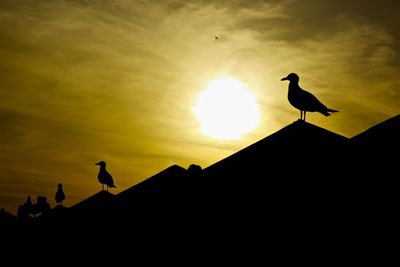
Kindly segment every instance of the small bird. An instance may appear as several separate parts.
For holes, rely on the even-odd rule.
[[[215,35],[214,38],[215,36],[215,40],[219,40],[220,38],[219,37]]]
[[[306,112],[318,112],[326,116],[330,116],[333,113],[338,112],[338,110],[328,108],[323,104],[313,95],[307,91],[303,90],[299,85],[299,76],[295,73],[291,73],[286,77],[281,79],[280,81],[289,80],[288,93],[288,99],[290,104],[296,108],[300,110],[300,120],[306,121]]]
[[[65,200],[65,195],[63,191],[63,186],[60,182],[58,185],[58,187],[57,191],[55,195],[55,199],[57,204],[61,204],[62,206],[62,201]]]
[[[108,172],[106,169],[106,164],[103,160],[95,164],[100,166],[100,169],[98,175],[98,180],[102,185],[102,190],[104,190],[104,185],[108,186],[107,187],[107,192],[109,187],[112,188],[116,188],[116,186],[114,184],[112,176]]]

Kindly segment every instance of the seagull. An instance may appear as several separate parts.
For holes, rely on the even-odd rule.
[[[95,164],[100,166],[100,169],[98,175],[98,180],[102,185],[102,190],[104,190],[104,185],[108,186],[107,187],[107,192],[109,187],[112,188],[116,188],[116,186],[114,184],[112,176],[107,172],[106,168],[106,164],[103,160]]]
[[[219,40],[219,37],[217,36],[215,36],[215,40]]]
[[[63,191],[62,184],[60,183],[59,182],[57,191],[55,195],[55,199],[57,204],[61,204],[62,206],[62,201],[65,200],[65,195]]]
[[[333,113],[338,112],[338,110],[328,108],[323,104],[312,94],[307,91],[303,90],[299,85],[299,76],[295,73],[291,73],[286,77],[281,79],[280,81],[289,80],[288,93],[288,99],[290,104],[296,108],[300,110],[300,120],[306,121],[306,112],[318,112],[326,116],[330,116]]]

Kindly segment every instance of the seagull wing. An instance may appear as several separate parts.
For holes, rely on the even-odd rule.
[[[110,187],[115,187],[113,179],[111,175],[111,174],[106,171],[104,173],[105,178],[104,176],[105,183],[104,181],[104,183]]]
[[[319,101],[314,95],[307,91],[303,90],[302,94],[302,98],[305,110],[311,112],[316,112],[314,111],[321,112],[326,112],[327,108],[324,104]]]

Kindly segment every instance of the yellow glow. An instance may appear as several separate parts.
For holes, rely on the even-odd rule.
[[[253,130],[257,125],[259,121],[259,109],[255,97],[242,82],[226,77],[212,81],[200,94],[197,103],[193,109],[193,111],[201,125],[202,131],[209,136],[219,139],[227,140],[240,138],[240,136]]]

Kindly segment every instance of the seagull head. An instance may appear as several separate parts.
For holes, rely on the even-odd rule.
[[[106,163],[103,161],[101,161],[97,163],[94,165],[98,165],[102,167],[106,167]]]
[[[60,182],[58,185],[58,188],[62,189],[62,184]]]
[[[298,82],[299,80],[299,76],[295,73],[291,73],[286,77],[282,78],[281,81],[288,80],[291,82]]]

